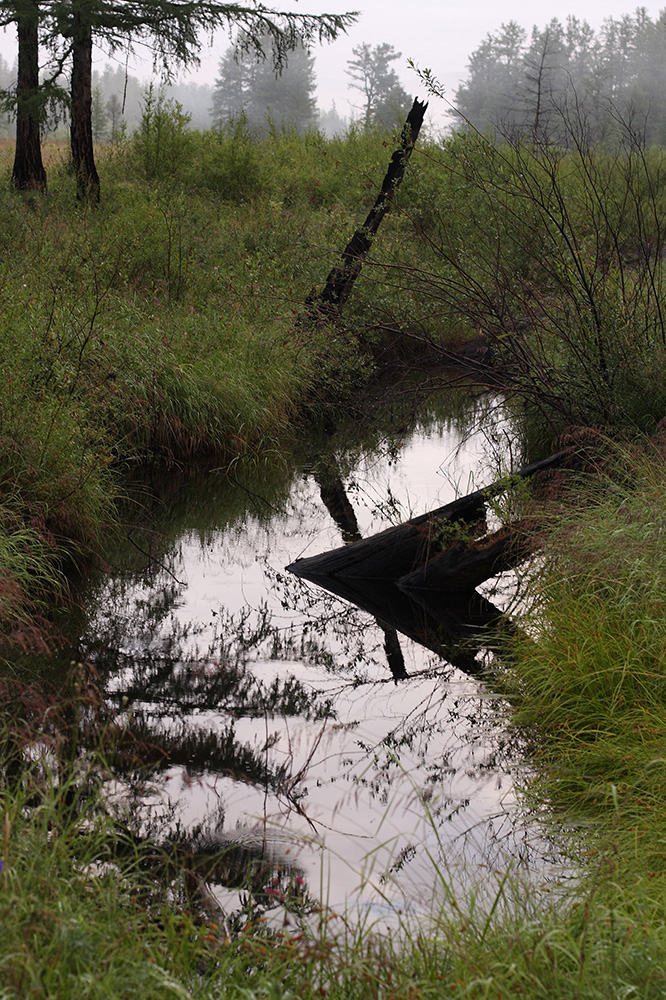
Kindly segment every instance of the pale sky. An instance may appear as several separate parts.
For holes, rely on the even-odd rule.
[[[542,27],[554,16],[564,22],[569,14],[586,19],[596,30],[607,16],[617,17],[633,11],[637,5],[629,0],[556,0],[474,0],[447,2],[432,0],[361,0],[357,3],[340,0],[264,0],[266,6],[310,13],[339,13],[360,8],[358,22],[338,41],[315,51],[319,106],[326,110],[334,99],[340,113],[349,117],[352,104],[361,97],[349,89],[345,71],[354,46],[364,42],[374,45],[387,42],[403,55],[394,65],[408,94],[425,98],[424,89],[407,65],[409,58],[423,68],[429,68],[445,85],[447,94],[452,96],[458,84],[465,76],[468,57],[488,33],[496,31],[502,22],[514,20],[529,30],[534,23]],[[188,77],[202,83],[212,83],[216,77],[219,59],[229,44],[228,36],[220,31],[212,47],[203,45],[201,67]],[[16,49],[15,31],[11,29],[0,35],[0,51],[10,63],[14,61]],[[146,80],[151,67],[130,61],[128,70]],[[650,17],[656,17],[662,5],[646,3]],[[100,55],[95,64],[101,69],[108,58]]]
[[[569,14],[586,19],[596,30],[607,16],[619,17],[634,10],[639,5],[629,0],[517,0],[503,0],[499,3],[492,0],[443,0],[359,0],[349,3],[339,0],[301,0],[297,2],[264,0],[268,6],[311,13],[340,13],[358,8],[360,13],[357,23],[338,41],[315,51],[319,105],[326,109],[334,99],[340,113],[350,115],[350,103],[359,100],[361,96],[349,90],[345,71],[354,46],[364,42],[374,45],[386,42],[402,53],[401,59],[393,64],[408,94],[425,98],[424,89],[406,63],[409,58],[423,68],[428,67],[445,85],[447,95],[452,95],[460,81],[465,77],[468,57],[488,33],[497,30],[502,22],[515,20],[529,30],[535,23],[543,27],[554,16],[564,21]],[[229,43],[222,33],[211,51],[206,48],[200,71],[194,77],[203,81],[214,81],[220,56]],[[666,2],[644,5],[652,18],[656,17]]]

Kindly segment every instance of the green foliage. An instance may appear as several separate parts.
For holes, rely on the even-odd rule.
[[[531,406],[539,408],[554,429],[583,422],[651,431],[666,413],[666,394],[660,373],[666,350],[666,331],[662,307],[664,268],[664,150],[642,147],[627,123],[617,122],[624,141],[608,147],[586,145],[580,131],[581,123],[564,115],[561,124],[569,131],[571,150],[545,142],[493,142],[479,135],[455,135],[444,143],[434,195],[426,202],[426,189],[409,195],[406,204],[419,238],[425,239],[428,260],[419,266],[398,264],[391,274],[412,298],[431,304],[443,323],[447,316],[473,333],[483,334],[495,353],[496,365]],[[431,159],[422,175],[431,183],[434,166]]]
[[[426,144],[357,290],[348,325],[312,330],[298,321],[306,293],[320,283],[374,196],[390,150],[390,138],[356,129],[334,140],[276,130],[253,142],[240,122],[222,134],[187,133],[188,155],[162,161],[180,129],[178,108],[153,105],[143,135],[117,143],[101,163],[107,198],[95,213],[74,206],[72,177],[56,172],[49,199],[31,203],[4,193],[0,256],[0,443],[0,630],[25,648],[48,642],[48,626],[36,627],[51,592],[64,589],[64,560],[95,552],[98,533],[117,522],[123,472],[147,460],[184,464],[209,456],[222,463],[270,446],[294,429],[302,413],[322,413],[368,373],[358,333],[371,342],[374,323],[413,321],[432,334],[447,318],[494,327],[499,346],[521,332],[520,353],[530,351],[532,398],[572,402],[570,413],[609,414],[608,400],[623,401],[614,420],[649,425],[659,414],[662,151],[557,155],[554,161],[520,145],[493,149],[474,137],[454,137],[443,148]],[[524,607],[524,637],[513,644],[506,687],[534,760],[531,788],[542,817],[568,830],[578,878],[572,891],[551,884],[551,903],[506,872],[490,895],[456,896],[443,854],[432,862],[443,905],[429,926],[414,926],[401,914],[392,933],[321,910],[275,933],[259,918],[240,931],[201,913],[181,876],[153,843],[143,850],[109,814],[103,795],[115,745],[125,735],[101,711],[102,699],[48,699],[39,691],[0,689],[0,918],[4,932],[0,987],[8,997],[268,997],[386,998],[661,997],[665,989],[664,778],[664,508],[663,441],[645,456],[622,453],[612,474],[589,478],[552,517],[544,561],[536,566]],[[591,279],[602,326],[588,328],[580,290]],[[509,518],[525,499],[518,489],[494,513]],[[533,302],[528,333],[514,323]],[[614,375],[602,382],[601,346]],[[96,723],[84,748],[79,726]],[[656,249],[635,258],[643,237]],[[581,390],[596,391],[595,410]]]
[[[187,127],[190,119],[177,102],[165,98],[161,91],[156,92],[151,82],[144,96],[141,118],[133,143],[133,151],[137,158],[146,181],[163,181],[176,175],[191,154],[189,138]]]
[[[200,135],[196,163],[191,171],[188,187],[193,190],[199,186],[225,200],[237,203],[250,200],[260,195],[265,186],[263,172],[266,168],[253,140],[245,116],[241,115],[235,120],[229,121],[225,127],[212,132],[205,132]]]
[[[0,362],[4,385],[0,405],[0,480],[6,502],[0,511],[7,595],[18,619],[41,612],[42,586],[50,577],[60,590],[64,562],[94,558],[100,535],[116,522],[124,473],[146,460],[181,464],[203,460],[231,461],[289,433],[298,420],[324,412],[367,375],[368,363],[355,335],[344,329],[312,331],[298,321],[308,292],[322,281],[373,191],[386,152],[358,133],[328,142],[318,135],[276,131],[254,141],[242,120],[219,132],[188,132],[178,107],[148,93],[142,130],[105,147],[100,167],[108,195],[95,213],[74,205],[73,177],[63,167],[54,172],[49,199],[30,204],[6,191],[2,199]],[[30,573],[36,578],[34,591],[24,585]],[[12,632],[9,609],[1,629]],[[35,572],[38,555],[44,568]]]
[[[582,478],[546,517],[546,557],[535,570],[525,605],[524,638],[514,644],[511,687],[516,707],[516,723],[532,733],[542,778],[537,789],[551,801],[557,812],[576,822],[594,822],[597,832],[592,848],[597,855],[607,855],[614,878],[628,888],[639,878],[664,904],[666,888],[662,859],[666,820],[666,775],[661,738],[666,720],[666,617],[663,613],[666,561],[663,544],[666,486],[663,469],[663,436],[641,452],[612,448],[609,471]]]

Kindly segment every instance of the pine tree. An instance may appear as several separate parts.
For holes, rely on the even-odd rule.
[[[360,91],[364,99],[362,107],[362,122],[365,128],[377,124],[387,126],[392,126],[401,124],[409,107],[410,101],[391,63],[400,58],[402,53],[395,52],[394,47],[386,43],[372,47],[366,42],[352,49],[354,58],[347,63],[347,75],[351,78],[350,88]]]
[[[265,129],[269,118],[277,125],[291,126],[301,133],[317,124],[315,89],[314,59],[303,45],[297,45],[289,55],[288,60],[281,72],[277,72],[271,63],[246,50],[239,53],[232,48],[227,51],[220,62],[213,95],[212,118],[215,127],[223,127],[226,122],[242,113],[254,130]]]
[[[110,126],[111,136],[111,140],[115,141],[122,118],[122,105],[116,93],[113,93],[106,102],[105,108]]]
[[[99,142],[107,138],[109,125],[109,115],[103,99],[102,92],[99,84],[93,86],[92,99],[92,129],[94,141]]]
[[[250,103],[255,81],[258,63],[257,57],[248,53],[240,53],[232,47],[225,52],[218,66],[218,76],[215,81],[213,93],[211,114],[214,127],[220,129],[231,119],[238,117],[243,112],[247,113],[247,108]]]
[[[647,142],[666,142],[666,10],[653,21],[643,7],[631,14],[605,20],[598,34],[586,22],[570,16],[564,26],[555,18],[543,29],[533,28],[529,44],[524,33],[513,24],[503,25],[498,33],[488,35],[469,59],[469,77],[459,88],[455,96],[456,114],[480,131],[494,130],[505,136],[527,136],[559,142],[571,141],[570,129],[574,125],[586,141],[597,141],[616,127],[618,114],[629,124],[636,135]]]
[[[39,28],[41,13],[39,0],[17,0],[17,2],[0,5],[3,24],[16,23],[18,43],[18,67],[15,97],[16,117],[16,146],[11,181],[13,187],[22,190],[45,191],[47,180],[41,154],[40,128],[43,115],[43,97],[40,90],[39,71]]]

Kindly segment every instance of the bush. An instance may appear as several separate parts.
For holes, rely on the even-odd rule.
[[[428,265],[396,264],[406,295],[416,295],[455,322],[465,321],[470,332],[482,332],[493,346],[499,369],[506,371],[513,389],[544,413],[554,429],[579,422],[651,431],[666,413],[666,384],[660,374],[666,355],[666,323],[662,307],[666,234],[663,224],[666,153],[660,149],[645,150],[628,124],[618,127],[620,134],[613,145],[588,145],[582,125],[564,114],[563,123],[571,138],[567,149],[544,142],[492,141],[475,134],[456,134],[446,141],[440,158],[440,182],[422,210],[412,194],[409,205],[418,237],[427,239]]]

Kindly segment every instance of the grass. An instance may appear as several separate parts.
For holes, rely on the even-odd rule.
[[[663,846],[666,839],[666,770],[664,766],[663,734],[666,723],[666,617],[664,613],[666,562],[663,545],[666,485],[662,465],[660,440],[638,452],[626,447],[619,450],[611,472],[585,478],[571,498],[550,515],[545,575],[532,582],[534,599],[526,623],[532,637],[525,646],[517,645],[514,683],[517,696],[516,722],[536,734],[535,752],[548,777],[546,788],[559,813],[595,821],[599,851],[615,851],[613,866],[618,882],[631,885],[637,877],[664,890]]]
[[[102,793],[119,739],[95,708],[92,687],[84,696],[85,678],[76,670],[66,687],[72,695],[3,681],[3,774],[0,789],[0,925],[4,937],[0,968],[3,998],[67,998],[184,997],[196,999],[276,997],[413,1000],[442,997],[494,1000],[522,996],[532,998],[658,998],[666,987],[666,926],[663,919],[663,899],[654,885],[620,885],[609,865],[593,864],[593,874],[569,890],[527,887],[509,873],[498,877],[494,898],[457,898],[449,885],[445,861],[433,862],[433,880],[439,886],[442,905],[430,922],[399,919],[392,932],[288,897],[283,921],[266,921],[272,911],[258,904],[235,929],[204,905],[185,861],[157,839],[137,839],[110,811]],[[77,748],[77,727],[98,715],[98,749]]]
[[[165,844],[133,837],[108,810],[103,787],[125,738],[89,687],[85,699],[78,680],[61,678],[59,691],[1,681],[0,871],[0,997],[227,997],[514,998],[657,998],[666,992],[665,866],[666,822],[666,674],[663,446],[658,435],[648,449],[624,448],[612,470],[586,476],[554,508],[541,510],[547,553],[526,594],[523,641],[512,644],[503,683],[534,766],[528,797],[569,847],[579,877],[571,887],[529,891],[510,872],[491,901],[453,899],[444,863],[433,859],[433,881],[441,887],[442,907],[429,924],[400,923],[393,935],[293,901],[290,926],[272,931],[262,911],[233,932],[207,909]],[[372,199],[388,156],[384,138],[354,131],[338,140],[276,134],[254,143],[239,124],[233,134],[185,134],[177,116],[168,113],[157,129],[109,148],[100,161],[104,201],[94,213],[75,205],[72,179],[54,157],[48,198],[0,193],[4,223],[0,239],[0,488],[0,628],[15,646],[40,649],[54,640],[46,616],[56,592],[66,593],[66,561],[82,563],[97,556],[100,536],[119,521],[126,474],[150,462],[183,466],[213,457],[218,464],[273,449],[305,419],[327,411],[367,376],[382,328],[400,320],[431,336],[451,306],[424,302],[421,292],[446,254],[423,238],[455,205],[461,243],[445,252],[457,262],[474,222],[460,217],[462,174],[451,170],[435,212],[427,200],[433,166],[427,155],[413,167],[417,184],[388,223],[345,326],[312,330],[299,323],[303,298],[323,277]],[[94,728],[85,750],[77,735],[84,724]]]
[[[49,159],[49,195],[21,195],[9,190],[10,149],[5,143],[4,176],[0,196],[4,225],[0,241],[0,370],[4,387],[0,407],[0,485],[6,498],[0,510],[0,532],[13,556],[5,561],[4,591],[21,592],[21,614],[28,614],[32,595],[26,576],[37,549],[53,583],[63,582],[62,567],[97,558],[100,536],[118,523],[126,474],[148,463],[185,466],[214,460],[217,466],[273,449],[305,420],[320,419],[366,379],[374,366],[362,325],[313,328],[303,322],[303,302],[313,287],[322,285],[332,263],[372,201],[388,158],[387,137],[356,132],[335,140],[274,132],[263,140],[252,140],[241,121],[226,133],[187,133],[176,109],[162,108],[143,131],[99,151],[104,203],[95,211],[76,204],[72,179],[57,149]],[[34,587],[36,616],[45,572]],[[13,573],[23,551],[26,572]]]

